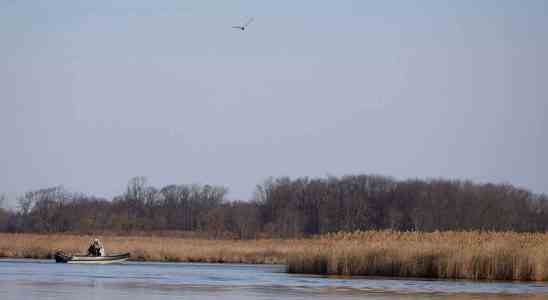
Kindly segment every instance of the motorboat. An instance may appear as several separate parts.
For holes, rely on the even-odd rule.
[[[126,261],[130,257],[130,253],[126,253],[116,254],[101,256],[93,256],[81,254],[73,255],[68,255],[61,251],[59,251],[54,254],[54,258],[57,263],[88,264],[101,264],[120,263]]]

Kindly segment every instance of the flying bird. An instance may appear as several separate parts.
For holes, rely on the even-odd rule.
[[[242,25],[240,26],[232,26],[233,29],[238,29],[244,31],[247,27],[248,25],[254,21],[254,18],[250,18],[249,20]]]

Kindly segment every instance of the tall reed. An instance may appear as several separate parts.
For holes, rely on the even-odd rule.
[[[338,275],[361,275],[498,280],[548,281],[548,234],[541,233],[487,232],[436,232],[430,233],[386,231],[360,231],[352,233],[334,233],[307,239],[281,240],[275,239],[243,240],[211,240],[200,238],[161,237],[147,236],[99,236],[105,245],[108,253],[131,252],[131,260],[151,261],[253,263],[287,264],[288,272],[295,273]],[[0,257],[51,258],[54,251],[61,250],[70,253],[84,253],[92,236],[57,234],[48,235],[28,234],[0,234]]]
[[[344,275],[368,275],[462,279],[544,281],[548,280],[548,234],[533,233],[493,232],[438,232],[430,233],[383,231],[368,231],[364,232],[330,234],[318,238],[322,246],[312,245],[288,253],[288,272],[295,273]]]

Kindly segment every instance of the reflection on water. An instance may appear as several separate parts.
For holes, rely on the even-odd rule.
[[[121,265],[78,265],[56,264],[52,261],[14,260],[0,260],[0,299],[29,299],[33,298],[48,299],[130,299],[134,300],[147,299],[340,299],[518,299],[548,299],[548,283],[488,282],[456,281],[380,278],[351,278],[297,275],[286,274],[284,266],[260,265],[237,265],[170,263],[137,263],[131,262]]]

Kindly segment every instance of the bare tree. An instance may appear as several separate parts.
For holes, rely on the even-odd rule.
[[[169,185],[159,189],[149,185],[143,176],[130,179],[126,192],[110,201],[80,194],[70,193],[60,187],[30,191],[17,198],[18,210],[13,212],[0,208],[0,230],[51,232],[76,231],[88,233],[107,230],[115,230],[128,232],[164,230],[195,231],[206,233],[213,238],[237,237],[247,239],[267,234],[278,237],[294,237],[315,235],[330,232],[375,229],[418,230],[424,231],[443,230],[489,230],[548,231],[548,196],[531,192],[508,184],[479,184],[468,181],[438,179],[420,180],[401,180],[375,175],[353,175],[349,176],[321,178],[269,178],[257,187],[254,197],[251,201],[226,201],[227,188],[221,186],[177,184]],[[5,200],[5,196],[0,196],[0,204]]]

